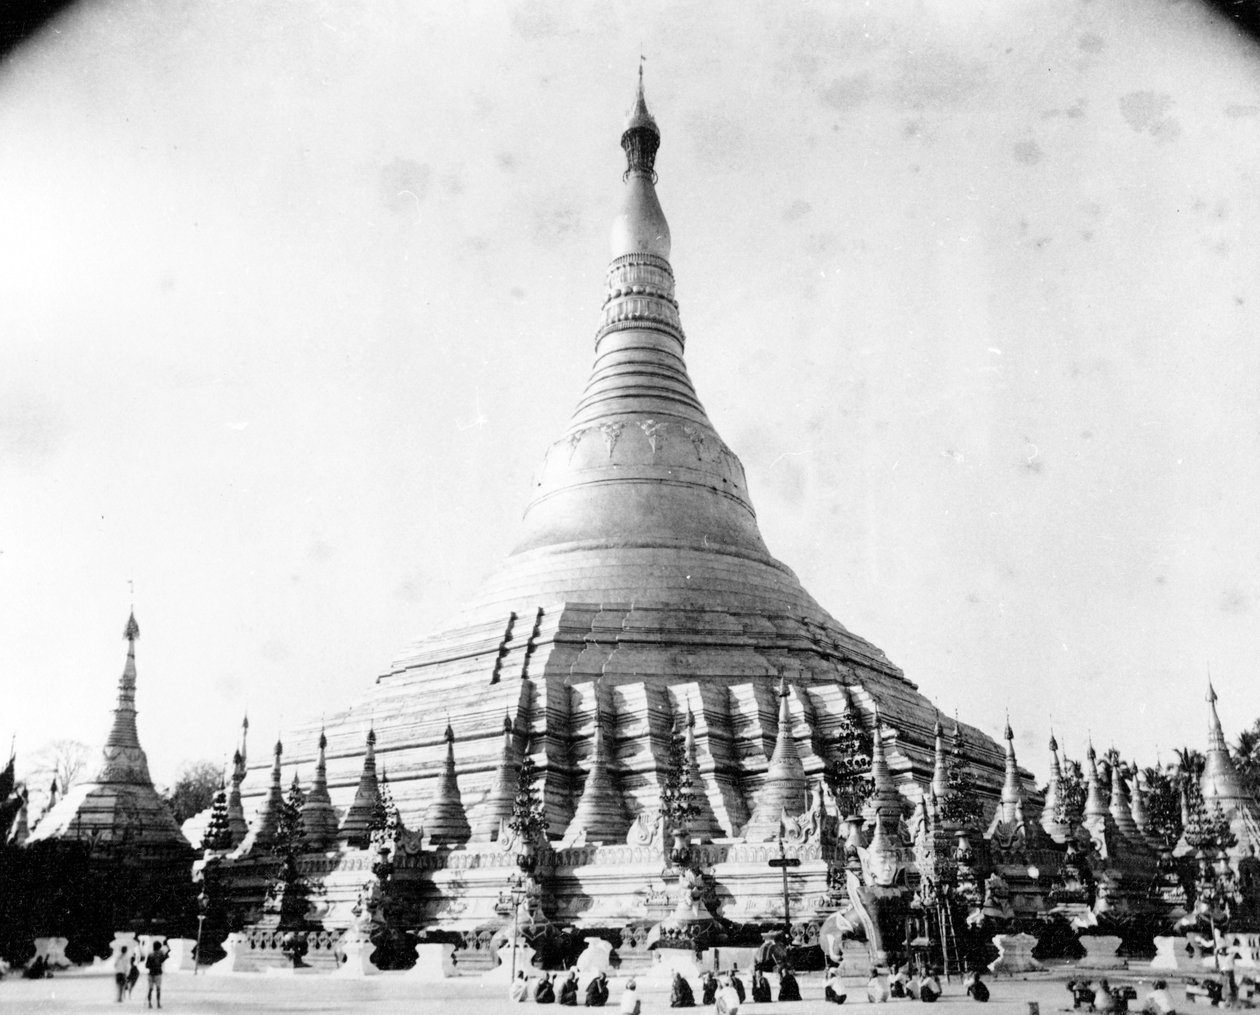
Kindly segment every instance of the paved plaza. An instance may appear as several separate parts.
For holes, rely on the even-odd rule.
[[[348,1015],[406,1015],[439,1011],[445,1015],[477,1015],[508,1007],[503,986],[475,976],[458,977],[438,983],[423,982],[405,973],[387,973],[360,979],[346,979],[328,974],[289,974],[272,972],[216,976],[177,974],[166,976],[163,1010],[175,1013],[334,1013]],[[103,973],[71,971],[41,982],[10,978],[0,983],[0,1011],[18,1013],[131,1011],[145,1009],[143,978],[132,998],[120,1004],[113,1001],[113,978]],[[968,999],[957,980],[944,985],[944,994],[938,1003],[954,1015],[1029,1015],[1029,1002],[1037,1002],[1041,1015],[1071,1007],[1065,984],[1070,974],[1066,970],[1019,979],[990,978],[991,1001],[983,1006]],[[804,1001],[795,1003],[747,1004],[740,1010],[751,1015],[784,1015],[837,1010],[823,1002],[821,974],[803,974],[800,980]],[[921,1010],[920,1002],[905,999],[878,1006],[864,1002],[846,1004],[842,1007],[877,1015],[894,1015],[901,1009]],[[1111,974],[1111,983],[1134,983],[1141,999],[1150,988],[1151,974],[1140,968]],[[644,1015],[668,1011],[667,989],[640,989]],[[624,980],[611,980],[611,999],[604,1011],[615,1013]],[[1181,985],[1174,985],[1172,993],[1179,1010],[1185,1010]],[[534,1005],[513,1005],[521,1011],[536,1010]],[[694,1009],[712,1013],[712,1007]]]

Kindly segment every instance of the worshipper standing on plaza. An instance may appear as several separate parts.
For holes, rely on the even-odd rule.
[[[888,1001],[891,995],[889,985],[884,976],[882,976],[877,968],[871,968],[870,975],[867,985],[867,998],[870,1003],[884,1003]]]
[[[825,975],[824,988],[824,998],[828,1003],[843,1004],[848,997],[838,967],[829,967]]]
[[[114,964],[115,980],[117,995],[116,1001],[120,1004],[123,1000],[126,992],[128,975],[132,965],[132,961],[126,946],[122,946]]]
[[[1224,977],[1228,1004],[1231,1008],[1237,1006],[1238,994],[1238,986],[1236,978],[1236,966],[1234,952],[1228,947],[1222,947],[1217,954],[1217,965],[1219,970]]]
[[[620,998],[619,1010],[622,1015],[641,1015],[641,1002],[637,994],[635,980],[631,977],[627,982]]]
[[[512,1001],[522,1003],[528,1000],[530,996],[529,986],[523,970],[518,970],[516,977],[510,988],[509,994]]]
[[[965,977],[963,982],[966,992],[976,1002],[985,1003],[989,1001],[990,997],[989,987],[981,980],[983,968],[976,968]]]
[[[578,983],[576,970],[570,970],[567,976],[561,981],[557,997],[558,1004],[564,1006],[577,1006]]]
[[[705,970],[702,974],[701,981],[702,993],[700,1003],[705,1006],[715,1003],[716,995],[718,988],[718,981],[711,970]]]
[[[670,1008],[687,1008],[695,1006],[694,994],[690,985],[680,972],[675,971],[671,991]]]
[[[941,995],[941,988],[939,980],[933,970],[927,970],[919,975],[916,992],[918,998],[921,1002],[930,1003],[935,1002]]]
[[[130,959],[130,965],[127,975],[126,994],[129,999],[140,977],[140,971],[136,955],[134,952]]]
[[[157,942],[144,961],[148,974],[147,1007],[153,1008],[154,997],[156,993],[157,1008],[161,1009],[161,988],[164,963],[168,957],[169,953],[162,942]]]
[[[754,967],[751,984],[751,1001],[757,1003],[768,1003],[772,1001],[771,988],[762,971]]]
[[[798,983],[791,969],[786,965],[779,965],[780,984],[778,1001],[782,1002],[801,1001],[801,996]]]
[[[603,1007],[607,1002],[609,995],[609,991],[606,974],[601,971],[596,974],[588,984],[585,993],[585,1007]]]
[[[536,1004],[547,1004],[554,1003],[555,999],[555,993],[551,978],[549,974],[543,973],[534,989],[533,999]]]
[[[1142,1009],[1145,1015],[1176,1015],[1174,1005],[1165,980],[1160,979],[1154,982],[1152,991],[1147,996]]]
[[[715,1001],[716,1005],[716,1015],[737,1015],[743,998],[741,994],[736,991],[732,979],[724,976],[721,981],[718,988]]]

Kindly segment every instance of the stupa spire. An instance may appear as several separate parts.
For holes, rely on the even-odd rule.
[[[1087,789],[1083,816],[1086,822],[1101,819],[1110,815],[1108,804],[1104,797],[1099,775],[1097,761],[1097,756],[1091,739],[1087,751],[1087,767],[1086,771]]]
[[[872,793],[868,803],[868,811],[878,824],[886,827],[885,831],[892,833],[900,819],[902,798],[892,777],[887,759],[879,710],[875,708],[872,735],[872,756],[870,774],[872,782]]]
[[[326,771],[326,757],[327,739],[325,731],[321,728],[318,744],[318,752],[314,778],[311,788],[305,799],[301,812],[305,841],[308,847],[314,850],[327,849],[335,843],[338,832],[337,816],[328,791]]]
[[[496,841],[503,823],[511,817],[517,781],[517,768],[521,760],[517,747],[513,721],[510,715],[505,714],[503,725],[503,739],[494,780],[487,798],[475,809],[472,821],[472,834],[475,841]]]
[[[1050,774],[1040,820],[1041,827],[1055,842],[1064,843],[1070,833],[1069,825],[1058,816],[1061,798],[1062,771],[1058,751],[1058,744],[1052,731],[1049,743],[1050,759]]]
[[[104,784],[115,783],[152,785],[145,754],[140,744],[137,731],[135,706],[137,673],[135,657],[135,643],[141,631],[131,611],[123,635],[129,644],[122,674],[119,679],[117,702],[111,727],[103,746],[103,756],[95,781]]]
[[[586,841],[615,843],[623,840],[630,823],[625,811],[623,799],[609,770],[602,713],[597,703],[595,711],[591,753],[586,763],[587,774],[580,797],[571,820],[566,829],[563,841],[569,842],[578,841],[584,837]]]
[[[281,762],[283,750],[282,742],[277,738],[273,752],[274,758],[268,792],[241,846],[240,853],[246,855],[270,847],[274,841],[284,804],[284,797],[281,778]]]
[[[1123,774],[1123,766],[1119,758],[1115,757],[1111,764],[1111,779],[1109,811],[1120,833],[1130,839],[1141,839],[1140,832],[1133,815],[1128,791]]]
[[[778,727],[775,744],[763,784],[757,793],[754,811],[744,831],[744,838],[749,841],[763,841],[775,838],[779,833],[783,814],[796,817],[806,809],[806,776],[792,732],[790,692],[785,675],[780,682]]]
[[[340,840],[356,848],[366,848],[369,841],[370,825],[379,797],[379,786],[377,778],[375,754],[376,736],[374,728],[370,726],[365,739],[365,750],[362,770],[353,801],[343,817],[338,834]]]
[[[1014,736],[1008,716],[1004,730],[1005,748],[1005,774],[999,809],[1003,822],[1014,824],[1017,820],[1017,811],[1022,807],[1023,797],[1023,788],[1019,776],[1014,745]]]
[[[232,846],[239,845],[246,837],[249,829],[244,813],[241,791],[241,786],[246,776],[246,745],[249,723],[247,715],[243,718],[241,737],[239,747],[234,751],[230,790],[227,801],[228,825]]]
[[[1251,802],[1243,789],[1234,763],[1227,745],[1216,706],[1217,695],[1209,678],[1206,698],[1209,710],[1208,740],[1200,786],[1204,801],[1209,807],[1218,803],[1225,811],[1245,803],[1250,808]]]
[[[443,734],[446,744],[445,762],[437,784],[435,796],[424,812],[423,827],[427,834],[430,845],[444,845],[453,846],[466,843],[472,834],[464,808],[458,784],[454,750],[455,735],[449,721]]]

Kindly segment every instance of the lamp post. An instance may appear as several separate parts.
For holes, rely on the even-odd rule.
[[[202,892],[197,896],[198,912],[197,919],[198,923],[197,938],[195,949],[194,967],[193,974],[196,975],[200,964],[201,954],[200,948],[201,944],[203,927],[209,902],[208,896],[203,888]]]
[[[524,883],[524,877],[516,874],[511,881],[511,897],[513,905],[513,918],[510,985],[516,981],[516,965],[519,919],[519,909],[520,905],[527,895],[527,890]]]

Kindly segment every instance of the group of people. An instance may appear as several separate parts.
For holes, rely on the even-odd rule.
[[[1113,1015],[1128,1012],[1128,1002],[1137,998],[1137,990],[1129,985],[1111,986],[1107,978],[1101,978],[1096,989],[1088,979],[1073,979],[1068,982],[1067,988],[1073,996],[1073,1010],[1084,1008],[1088,1011]],[[1165,980],[1156,980],[1144,1002],[1142,1011],[1148,1015],[1175,1015],[1175,1008]]]
[[[116,1000],[119,1004],[126,998],[130,997],[140,977],[140,968],[137,961],[138,953],[122,946],[114,963],[115,983],[117,993]],[[154,1007],[155,996],[157,1008],[161,1008],[161,993],[163,966],[170,953],[162,943],[158,942],[151,949],[143,961],[148,974],[147,1007]]]
[[[554,977],[545,973],[536,979],[527,979],[524,970],[518,972],[510,990],[511,1001],[544,1004],[556,1003],[565,1006],[579,1006],[578,970],[572,969],[565,974]],[[603,1007],[607,1002],[609,993],[606,973],[598,972],[588,983],[584,992],[583,999],[585,1007]]]

